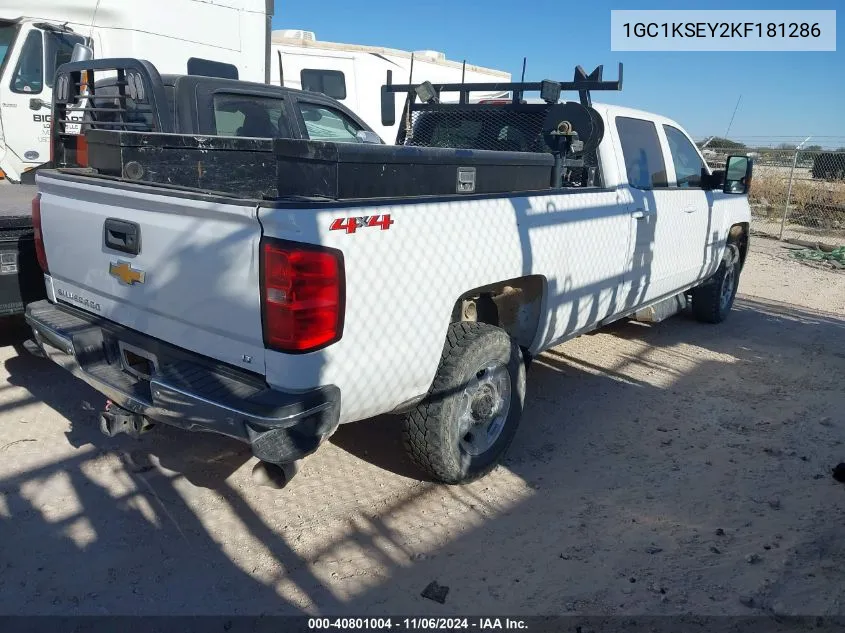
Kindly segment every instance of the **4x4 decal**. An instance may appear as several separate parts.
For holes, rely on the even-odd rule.
[[[347,234],[353,234],[359,229],[378,226],[383,230],[388,230],[394,222],[391,218],[389,214],[381,215],[339,218],[334,220],[330,226],[330,230],[345,230]]]

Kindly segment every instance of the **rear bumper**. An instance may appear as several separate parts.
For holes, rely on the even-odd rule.
[[[26,319],[33,332],[35,341],[45,356],[91,386],[117,405],[151,420],[193,431],[204,431],[226,435],[249,443],[257,458],[274,463],[287,463],[311,454],[338,427],[340,395],[338,387],[326,386],[303,393],[287,393],[272,389],[259,377],[180,349],[134,331],[66,306],[39,301],[26,306]],[[127,371],[119,348],[128,345],[151,356],[157,360],[148,379]]]

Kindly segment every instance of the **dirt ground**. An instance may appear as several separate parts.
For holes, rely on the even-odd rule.
[[[822,270],[789,260],[779,243],[755,239],[734,312],[722,326],[704,326],[681,314],[655,327],[625,322],[567,343],[540,357],[529,373],[526,413],[505,464],[481,481],[459,488],[422,482],[402,453],[396,420],[387,417],[344,427],[303,465],[299,475],[282,492],[253,485],[250,474],[254,461],[242,445],[222,438],[157,428],[140,440],[101,437],[95,423],[103,398],[49,363],[28,356],[20,346],[21,332],[5,326],[0,356],[0,612],[4,614],[511,614],[845,614],[845,486],[831,478],[831,468],[845,459],[845,273]],[[444,605],[422,597],[420,593],[432,580],[450,588]]]

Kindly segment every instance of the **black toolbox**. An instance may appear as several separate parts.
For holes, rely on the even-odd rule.
[[[89,166],[100,173],[133,181],[176,186],[249,198],[267,199],[286,198],[306,198],[338,200],[427,196],[453,196],[457,194],[491,194],[541,190],[549,187],[554,160],[550,154],[414,147],[285,139],[266,139],[94,130],[86,132]]]

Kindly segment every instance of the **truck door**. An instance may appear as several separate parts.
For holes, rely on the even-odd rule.
[[[673,127],[671,144],[667,140],[663,127],[650,120],[626,116],[616,116],[615,124],[622,150],[623,172],[627,175],[627,188],[631,197],[631,224],[632,236],[624,287],[624,307],[630,309],[670,296],[697,278],[709,256],[705,249],[710,216],[706,193],[697,186],[700,182],[700,166],[695,165],[692,154],[677,135],[682,133]],[[693,172],[697,168],[698,179]]]
[[[84,43],[84,38],[72,33],[55,30],[44,30],[25,23],[21,27],[13,49],[8,53],[3,74],[0,78],[0,118],[6,150],[0,167],[11,180],[19,180],[23,172],[49,161],[50,118],[53,81],[56,67],[70,60],[73,48],[77,42]]]
[[[674,169],[674,180],[670,177],[670,187],[666,195],[682,212],[678,219],[679,229],[684,237],[683,249],[679,256],[686,277],[677,281],[687,284],[706,277],[719,265],[719,255],[726,236],[724,205],[715,205],[713,192],[705,191],[701,186],[701,172],[706,164],[695,145],[683,131],[673,125],[665,124],[661,126],[665,136],[671,165]]]

